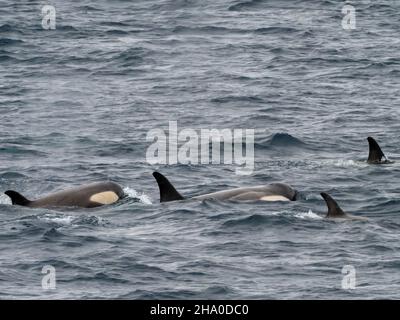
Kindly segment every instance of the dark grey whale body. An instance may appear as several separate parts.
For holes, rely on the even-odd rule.
[[[321,195],[325,201],[327,205],[328,209],[328,212],[325,218],[332,219],[338,219],[357,220],[365,221],[369,219],[364,217],[356,216],[350,214],[346,214],[340,207],[336,201],[328,194],[323,192]]]
[[[369,145],[369,154],[367,162],[371,164],[388,164],[393,162],[387,159],[387,158],[381,149],[379,145],[375,139],[371,137],[367,138]]]
[[[113,182],[98,182],[77,187],[54,193],[39,199],[31,201],[27,199],[16,191],[9,190],[4,193],[11,198],[13,205],[18,205],[35,208],[50,207],[76,207],[91,208],[114,203],[125,196],[121,186]]]
[[[252,201],[296,201],[297,191],[287,184],[281,183],[271,183],[273,184],[259,186],[238,188],[216,192],[193,197],[190,199],[201,200],[211,199],[220,200]],[[160,190],[160,202],[165,202],[179,200],[183,200],[184,198],[172,185],[164,175],[154,171],[153,175],[157,182]]]

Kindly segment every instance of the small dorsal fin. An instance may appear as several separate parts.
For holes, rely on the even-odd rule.
[[[32,202],[24,197],[24,196],[17,192],[15,191],[9,190],[5,192],[6,195],[10,197],[13,205],[27,206]]]
[[[159,187],[160,193],[160,202],[165,202],[179,200],[183,200],[184,198],[174,187],[168,180],[166,177],[161,174],[157,172],[154,172],[153,175],[157,182]]]
[[[379,145],[374,138],[370,137],[367,138],[367,139],[369,143],[369,153],[368,162],[371,163],[376,163],[381,162],[382,158],[386,158]]]
[[[328,209],[327,218],[332,218],[339,217],[337,218],[345,217],[346,215],[342,209],[341,209],[337,203],[331,196],[326,193],[322,192],[321,195],[324,199],[327,205]]]

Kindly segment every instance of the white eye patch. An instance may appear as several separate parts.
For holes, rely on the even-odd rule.
[[[290,201],[289,199],[283,196],[277,195],[273,195],[269,196],[264,196],[259,199],[262,201]]]
[[[108,192],[103,192],[95,194],[90,197],[90,201],[98,203],[105,205],[114,203],[119,200],[119,198],[117,194],[115,192],[111,191],[106,191]]]

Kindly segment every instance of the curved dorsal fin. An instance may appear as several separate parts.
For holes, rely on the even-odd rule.
[[[153,175],[157,182],[159,187],[160,193],[160,202],[165,202],[179,200],[183,200],[184,198],[174,187],[168,180],[166,177],[161,174],[157,172],[154,172]]]
[[[369,143],[369,153],[368,162],[370,163],[374,163],[381,162],[382,158],[386,158],[379,145],[374,138],[370,137],[367,138],[367,139]]]
[[[328,208],[328,212],[326,217],[329,218],[341,217],[345,217],[346,215],[342,209],[341,209],[337,203],[331,196],[326,193],[321,193],[321,195],[324,199],[326,203]]]
[[[27,206],[32,202],[24,197],[24,196],[17,192],[15,191],[9,190],[5,192],[6,195],[10,197],[13,205],[16,205]]]

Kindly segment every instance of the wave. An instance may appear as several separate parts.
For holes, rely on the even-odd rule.
[[[108,224],[107,220],[101,217],[93,215],[82,214],[77,216],[78,215],[73,215],[61,213],[47,213],[38,216],[39,220],[53,224],[53,227],[60,227],[73,225],[74,226],[99,226]]]
[[[10,46],[12,45],[24,43],[24,41],[18,39],[6,38],[0,38],[0,46]]]
[[[0,154],[3,153],[11,154],[16,155],[24,155],[41,156],[45,156],[46,154],[45,152],[37,151],[38,150],[27,149],[16,146],[10,146],[8,147],[0,147]]]
[[[64,215],[44,214],[41,219],[45,221],[55,223],[59,225],[71,225],[75,217],[74,216]]]
[[[70,25],[61,25],[57,24],[57,28],[56,26],[57,31],[75,31],[73,32],[79,31],[78,29]]]
[[[111,35],[125,35],[129,34],[129,32],[121,30],[115,29],[111,29],[113,30],[108,30],[107,29],[106,34]]]
[[[365,161],[354,160],[348,159],[338,159],[336,160],[327,160],[323,161],[323,164],[326,165],[332,165],[338,167],[342,167],[346,168],[349,167],[353,167],[364,168],[369,166],[369,164]]]
[[[253,32],[257,34],[278,34],[282,35],[283,34],[287,34],[297,32],[301,31],[300,30],[292,27],[276,26],[270,26],[272,27],[267,27],[256,29]]]
[[[287,34],[301,31],[293,27],[281,26],[276,26],[266,27],[254,29],[245,29],[231,28],[219,26],[208,26],[198,27],[180,26],[176,26],[172,31],[172,33],[185,34],[185,33],[190,34],[197,34],[216,35],[220,34],[223,35],[235,33],[244,34],[261,34],[259,35],[266,34]]]
[[[9,171],[7,172],[3,172],[5,173],[0,174],[0,179],[8,180],[9,179],[11,180],[16,179],[20,179],[25,178],[27,177],[23,174],[17,172]]]
[[[129,187],[125,187],[123,190],[128,197],[139,201],[140,202],[144,204],[148,204],[148,205],[152,204],[151,198],[147,195],[143,193],[138,193],[136,190]]]
[[[322,219],[324,218],[317,214],[316,214],[311,210],[307,211],[309,212],[302,212],[294,214],[294,217],[302,219]]]
[[[242,33],[246,32],[246,30],[240,29],[234,29],[223,27],[212,26],[196,27],[180,26],[176,26],[172,31],[172,33],[179,33],[200,34],[208,34],[206,35],[215,34],[221,34],[225,35],[229,33],[235,32],[236,33]]]
[[[211,99],[211,102],[220,103],[239,102],[250,102],[257,103],[265,101],[261,98],[256,96],[226,96],[224,97],[220,97]]]
[[[250,9],[255,7],[264,1],[262,0],[252,0],[248,1],[242,1],[232,5],[228,7],[228,10],[231,11],[238,11]]]
[[[302,147],[306,146],[306,143],[305,143],[299,139],[287,133],[276,133],[269,139],[265,142],[261,144],[265,145],[266,144],[270,146],[285,147],[294,147],[292,146]]]
[[[103,21],[105,22],[101,22],[100,25],[104,26],[115,27],[130,27],[130,25],[126,23],[122,22],[114,21]]]
[[[60,232],[60,231],[53,227],[52,227],[44,233],[42,237],[47,240],[51,240],[56,239],[62,237],[64,237],[64,234]]]
[[[227,220],[227,221],[223,223],[223,226],[226,227],[247,226],[259,226],[265,224],[270,220],[271,216],[267,216],[258,214],[253,214],[251,215],[243,218]],[[278,213],[273,213],[272,216],[277,214]]]
[[[102,10],[92,6],[88,5],[81,5],[83,6],[79,6],[78,9],[84,11],[102,11]]]
[[[10,32],[14,31],[14,29],[11,25],[7,24],[3,24],[5,25],[1,25],[0,28],[0,32]]]
[[[324,218],[310,210],[307,212],[298,212],[294,213],[281,211],[272,212],[267,215],[254,214],[247,216],[243,218],[236,219],[232,219],[228,220],[223,223],[223,227],[259,227],[263,225],[268,226],[272,224],[270,223],[275,223],[280,225],[285,224],[290,220],[294,218],[303,220],[306,219],[319,220]]]
[[[137,48],[130,48],[112,57],[111,60],[113,63],[118,62],[122,64],[122,66],[126,67],[133,64],[137,64],[143,62],[145,58],[149,56],[152,53],[145,49],[140,47],[135,47]]]

